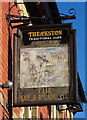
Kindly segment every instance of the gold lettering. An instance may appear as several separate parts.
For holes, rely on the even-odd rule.
[[[39,88],[37,89],[39,94],[42,93],[42,94],[47,93],[52,93],[52,88]]]
[[[53,95],[49,94],[48,96],[48,100],[51,100]]]
[[[33,37],[36,37],[37,36],[36,33],[35,31]]]
[[[55,99],[56,95],[54,94],[44,94],[43,97],[44,100],[51,100]]]
[[[37,34],[37,37],[40,36],[40,32],[37,32],[36,36]],[[34,35],[34,37],[35,37],[35,36]]]
[[[48,93],[52,93],[52,88],[48,88]]]
[[[37,89],[39,94],[41,93],[41,89],[39,88]]]
[[[47,36],[51,36],[58,35],[62,35],[62,30],[55,30],[53,31],[44,31],[32,32],[28,32],[29,37],[34,37]]]
[[[30,95],[26,95],[27,99],[29,100],[30,99]]]
[[[32,32],[28,32],[29,37],[32,37]]]
[[[37,96],[35,95],[33,95],[33,100],[37,100]]]
[[[52,36],[54,36],[54,31],[50,31]]]
[[[59,30],[58,33],[58,35],[62,35],[62,30]]]
[[[43,99],[43,95],[38,95],[38,99],[40,100]]]
[[[47,93],[47,88],[43,88],[42,94],[43,93]]]
[[[24,100],[25,102],[27,98],[26,95],[22,95],[20,98],[23,103]]]
[[[48,32],[48,35],[51,36],[51,32]]]
[[[46,94],[44,94],[43,97],[44,100],[47,100],[48,99]]]
[[[47,100],[51,100],[58,99],[62,99],[67,98],[67,95],[63,94],[65,95],[59,95],[61,94],[57,95],[55,94],[51,94],[52,92],[51,87],[48,91],[48,89],[44,89],[43,88],[39,89],[40,91],[39,92],[44,92],[44,94],[34,95],[22,95],[20,96],[20,100],[21,102],[28,101],[35,101],[42,100],[40,101]],[[49,91],[51,93],[45,93]],[[44,90],[45,91],[43,91],[43,90]]]

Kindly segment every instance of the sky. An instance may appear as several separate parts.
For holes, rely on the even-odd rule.
[[[85,6],[86,2],[74,2],[73,0],[70,1],[73,1],[73,2],[68,2],[70,0],[66,0],[68,1],[66,2],[60,2],[62,1],[58,0],[57,3],[59,11],[59,13],[61,13],[65,14],[70,15],[68,11],[70,10],[68,9],[74,8],[76,11],[76,19],[68,20],[62,22],[65,23],[73,23],[73,29],[76,29],[76,41],[77,47],[76,45],[77,49],[77,69],[79,73],[81,81],[82,81],[82,84],[84,89],[84,91],[86,86],[85,73],[85,35],[86,37],[85,32],[85,22],[86,24],[85,20],[86,16],[85,10]],[[86,107],[83,103],[83,112],[80,112],[76,113],[75,118],[87,118],[87,105]]]

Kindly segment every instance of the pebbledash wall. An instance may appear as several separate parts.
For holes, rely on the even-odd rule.
[[[13,36],[15,32],[16,34],[17,29],[12,29],[11,26],[9,28],[9,24],[6,18],[6,14],[9,14],[9,10],[10,10],[10,14],[19,15],[18,11],[19,11],[22,6],[18,5],[14,5],[14,2],[0,2],[0,13],[1,17],[0,22],[0,84],[6,83],[9,80],[14,82],[13,79],[13,49],[14,41]],[[16,118],[41,118],[39,119],[48,118],[71,118],[73,117],[73,113],[68,111],[67,110],[67,114],[66,111],[67,105],[62,106],[60,107],[66,110],[64,111],[59,111],[57,110],[55,105],[53,106],[43,106],[25,107],[14,107],[13,104],[13,89],[4,89],[0,88],[0,120],[10,120]]]

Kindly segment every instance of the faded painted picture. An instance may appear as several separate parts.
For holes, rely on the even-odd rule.
[[[20,88],[30,88],[47,87],[60,87],[69,86],[69,70],[68,53],[68,46],[61,46],[59,47],[54,47],[38,48],[24,48],[20,49]]]

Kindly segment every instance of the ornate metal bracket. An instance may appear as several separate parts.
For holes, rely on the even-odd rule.
[[[68,13],[72,15],[68,15],[61,13],[59,13],[60,15],[61,20],[67,20],[72,19],[76,19],[76,15],[75,17],[76,13],[76,10],[74,8],[71,8],[71,10],[70,8],[68,12],[70,12]]]
[[[17,28],[21,26],[29,25],[32,21],[41,20],[55,20],[59,19],[59,18],[47,17],[32,17],[22,16],[16,15],[6,14],[6,18],[11,26],[13,27],[11,28]],[[72,16],[68,15],[65,14],[61,13],[60,12],[60,19],[63,20],[76,19],[76,15],[75,17],[76,13],[75,9],[71,8],[69,11],[69,15],[70,13],[71,15]],[[21,23],[21,22],[23,23],[15,26],[12,26],[12,23]],[[13,8],[12,6],[11,10]],[[19,10],[19,12],[20,12],[20,11]],[[22,10],[22,12],[23,12],[23,11]]]

